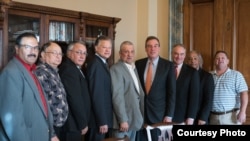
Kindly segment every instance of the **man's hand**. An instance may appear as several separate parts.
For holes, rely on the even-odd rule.
[[[55,136],[51,138],[51,141],[61,141],[56,137],[58,136]]]
[[[81,135],[85,135],[86,134],[88,130],[88,126],[85,127],[85,128],[81,130]]]
[[[99,127],[99,132],[102,134],[104,134],[108,132],[108,125],[104,125]]]
[[[129,126],[127,122],[124,122],[120,123],[120,131],[125,132],[127,132],[129,128]]]
[[[191,118],[187,118],[186,121],[186,123],[184,124],[189,125],[193,125],[194,121],[195,120]]]
[[[171,123],[172,122],[172,118],[170,117],[165,116],[163,120],[164,123]]]

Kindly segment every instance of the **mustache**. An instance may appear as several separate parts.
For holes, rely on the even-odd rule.
[[[37,55],[35,54],[29,54],[28,57],[37,57]]]

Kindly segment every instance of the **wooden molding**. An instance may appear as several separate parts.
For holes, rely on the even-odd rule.
[[[8,52],[10,46],[9,43],[9,34],[10,36],[8,25],[9,27],[9,16],[10,14],[14,15],[23,16],[39,19],[40,21],[40,43],[43,44],[49,40],[49,24],[50,20],[60,21],[65,22],[71,22],[75,25],[74,32],[74,40],[80,40],[84,41],[85,40],[92,37],[92,31],[86,31],[89,27],[94,29],[103,28],[105,29],[105,35],[109,36],[114,42],[116,33],[115,29],[116,25],[121,19],[119,18],[93,14],[85,12],[80,11],[76,11],[58,8],[38,5],[19,2],[15,2],[11,0],[0,0],[0,58],[0,70],[8,61],[10,59],[9,57],[13,55]],[[113,52],[109,60],[109,64],[113,64],[114,58]],[[97,34],[93,30],[93,34]],[[1,55],[6,54],[8,55]]]
[[[30,4],[18,2],[13,2],[9,4],[11,5],[10,6],[9,8],[17,10],[27,11],[31,12],[35,12],[44,14],[48,14],[53,15],[66,17],[75,18],[80,18],[80,12],[69,10],[68,10],[57,8],[50,7],[37,5]]]
[[[7,5],[11,2],[13,1],[11,0],[0,0],[0,4],[2,5],[6,4]]]
[[[85,12],[81,12],[81,17],[85,17],[83,18],[86,19],[89,21],[98,21],[105,22],[109,23],[114,24],[118,23],[121,19],[119,18],[109,17],[100,15],[92,14]]]
[[[11,1],[12,0],[0,0],[0,29],[3,29],[4,20],[6,12],[6,8],[10,6],[9,5]]]
[[[213,2],[215,0],[190,0],[190,2],[195,3],[202,3]]]

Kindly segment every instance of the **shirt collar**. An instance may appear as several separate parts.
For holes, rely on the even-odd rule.
[[[227,69],[222,75],[227,73],[227,72],[231,71],[230,67],[229,69],[228,67]],[[212,72],[213,75],[217,75],[217,71],[215,70],[213,71]]]
[[[175,64],[176,67],[177,65],[177,69],[180,69],[183,65],[183,63],[178,65]]]
[[[15,55],[15,56],[17,59],[18,60],[22,63],[20,64],[23,64],[26,69],[30,71],[32,71],[36,69],[36,65],[35,64],[31,65],[24,62],[19,56]]]
[[[104,64],[107,63],[106,59],[105,59],[98,54],[96,52],[95,55],[96,55],[102,60]]]
[[[135,67],[134,63],[130,64],[129,64],[125,62],[124,63],[128,68],[135,69]]]
[[[156,65],[157,64],[159,60],[159,56],[153,60],[153,65]],[[147,64],[151,61],[148,57],[148,63]]]

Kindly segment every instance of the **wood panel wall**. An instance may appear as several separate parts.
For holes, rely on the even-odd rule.
[[[250,25],[250,11],[249,13],[250,5],[250,0],[184,0],[184,5],[183,9],[184,13],[184,43],[187,47],[188,50],[195,50],[200,51],[202,55],[204,60],[203,68],[208,71],[214,70],[213,59],[214,53],[218,50],[224,50],[228,53],[230,61],[229,68],[237,70],[241,72],[245,78],[249,88],[250,86]],[[247,123],[245,124],[250,124],[250,104],[248,104],[247,113]]]

